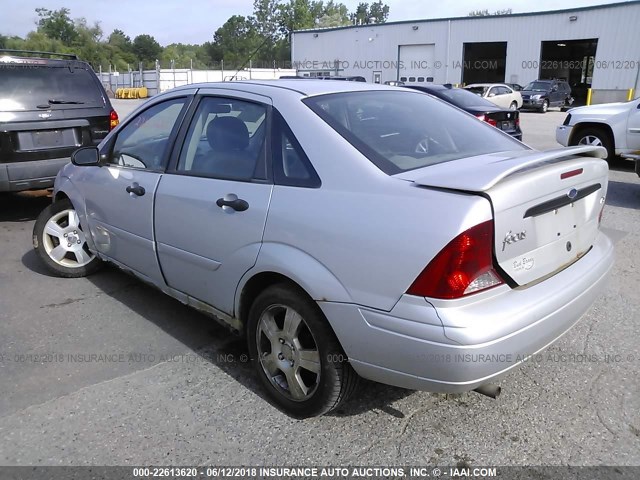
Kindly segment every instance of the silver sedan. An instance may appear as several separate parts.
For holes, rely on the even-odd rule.
[[[608,172],[602,147],[580,146],[538,153],[474,117],[427,94],[400,88],[344,82],[290,80],[190,85],[153,97],[111,132],[98,146],[78,150],[56,179],[52,204],[41,213],[34,228],[34,246],[45,264],[56,274],[71,278],[90,274],[109,261],[180,301],[205,312],[246,338],[256,373],[275,404],[296,418],[322,414],[338,407],[353,391],[360,377],[412,389],[446,392],[478,391],[496,396],[492,381],[559,338],[583,315],[601,290],[614,260],[612,243],[599,229],[607,190]]]

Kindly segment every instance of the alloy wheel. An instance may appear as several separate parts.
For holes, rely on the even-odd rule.
[[[42,237],[42,241],[45,252],[50,257],[52,261],[61,266],[69,268],[80,268],[90,263],[96,257],[88,249],[84,232],[81,230],[78,216],[76,211],[72,209],[66,209],[55,214],[46,222]]]
[[[302,402],[312,397],[319,385],[321,374],[321,368],[320,355],[317,343],[309,327],[300,314],[290,307],[282,305],[272,305],[263,311],[259,319],[256,334],[257,353],[259,362],[266,376],[275,389],[287,398],[296,402]]]

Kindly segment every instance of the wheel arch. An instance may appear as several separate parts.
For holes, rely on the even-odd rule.
[[[53,204],[64,199],[68,199],[71,202],[79,217],[81,225],[83,225],[86,230],[86,240],[90,249],[95,251],[95,247],[88,222],[88,218],[86,212],[86,207],[84,199],[79,191],[67,176],[59,176],[56,180],[53,198]]]
[[[279,283],[286,283],[297,289],[314,302],[323,301],[330,301],[348,303],[352,301],[350,294],[338,279],[323,265],[316,259],[296,248],[280,244],[263,244],[257,264],[243,276],[236,290],[234,311],[236,316],[245,327],[249,309],[255,298],[263,291],[272,285]]]
[[[572,145],[574,141],[577,141],[577,137],[580,133],[586,129],[592,128],[599,129],[603,130],[608,135],[611,142],[612,150],[613,148],[614,152],[616,147],[615,136],[612,129],[608,124],[599,122],[590,121],[586,121],[577,123],[572,130],[571,134],[569,138],[569,145]]]

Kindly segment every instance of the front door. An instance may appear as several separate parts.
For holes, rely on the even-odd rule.
[[[255,264],[261,245],[273,184],[267,180],[267,122],[270,102],[268,98],[236,91],[231,98],[228,91],[205,90],[191,120],[179,155],[174,155],[171,169],[160,181],[157,192],[155,214],[157,249],[161,267],[167,283],[171,287],[231,315],[233,311],[235,290],[243,274]]]
[[[97,250],[114,261],[142,276],[157,282],[162,279],[156,257],[154,245],[153,214],[154,195],[167,161],[171,143],[191,96],[184,94],[154,104],[134,116],[117,132],[117,136],[104,146],[101,156],[105,165],[101,167],[82,169],[79,180],[76,184],[81,190],[86,202],[88,224]]]

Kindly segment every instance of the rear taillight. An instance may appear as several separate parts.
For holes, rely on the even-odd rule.
[[[110,112],[109,123],[109,130],[111,130],[115,128],[119,123],[119,118],[117,113],[114,109]]]
[[[460,234],[445,246],[431,261],[415,280],[406,293],[413,295],[443,299],[455,299],[505,283],[494,269],[492,256],[494,229],[493,221],[489,220],[473,227]]]
[[[497,126],[497,121],[491,118],[490,118],[484,114],[479,114],[475,116],[479,119],[479,120],[484,121],[495,127]]]
[[[520,115],[516,114],[515,119],[515,125],[518,126],[520,125],[520,121],[519,116]]]

